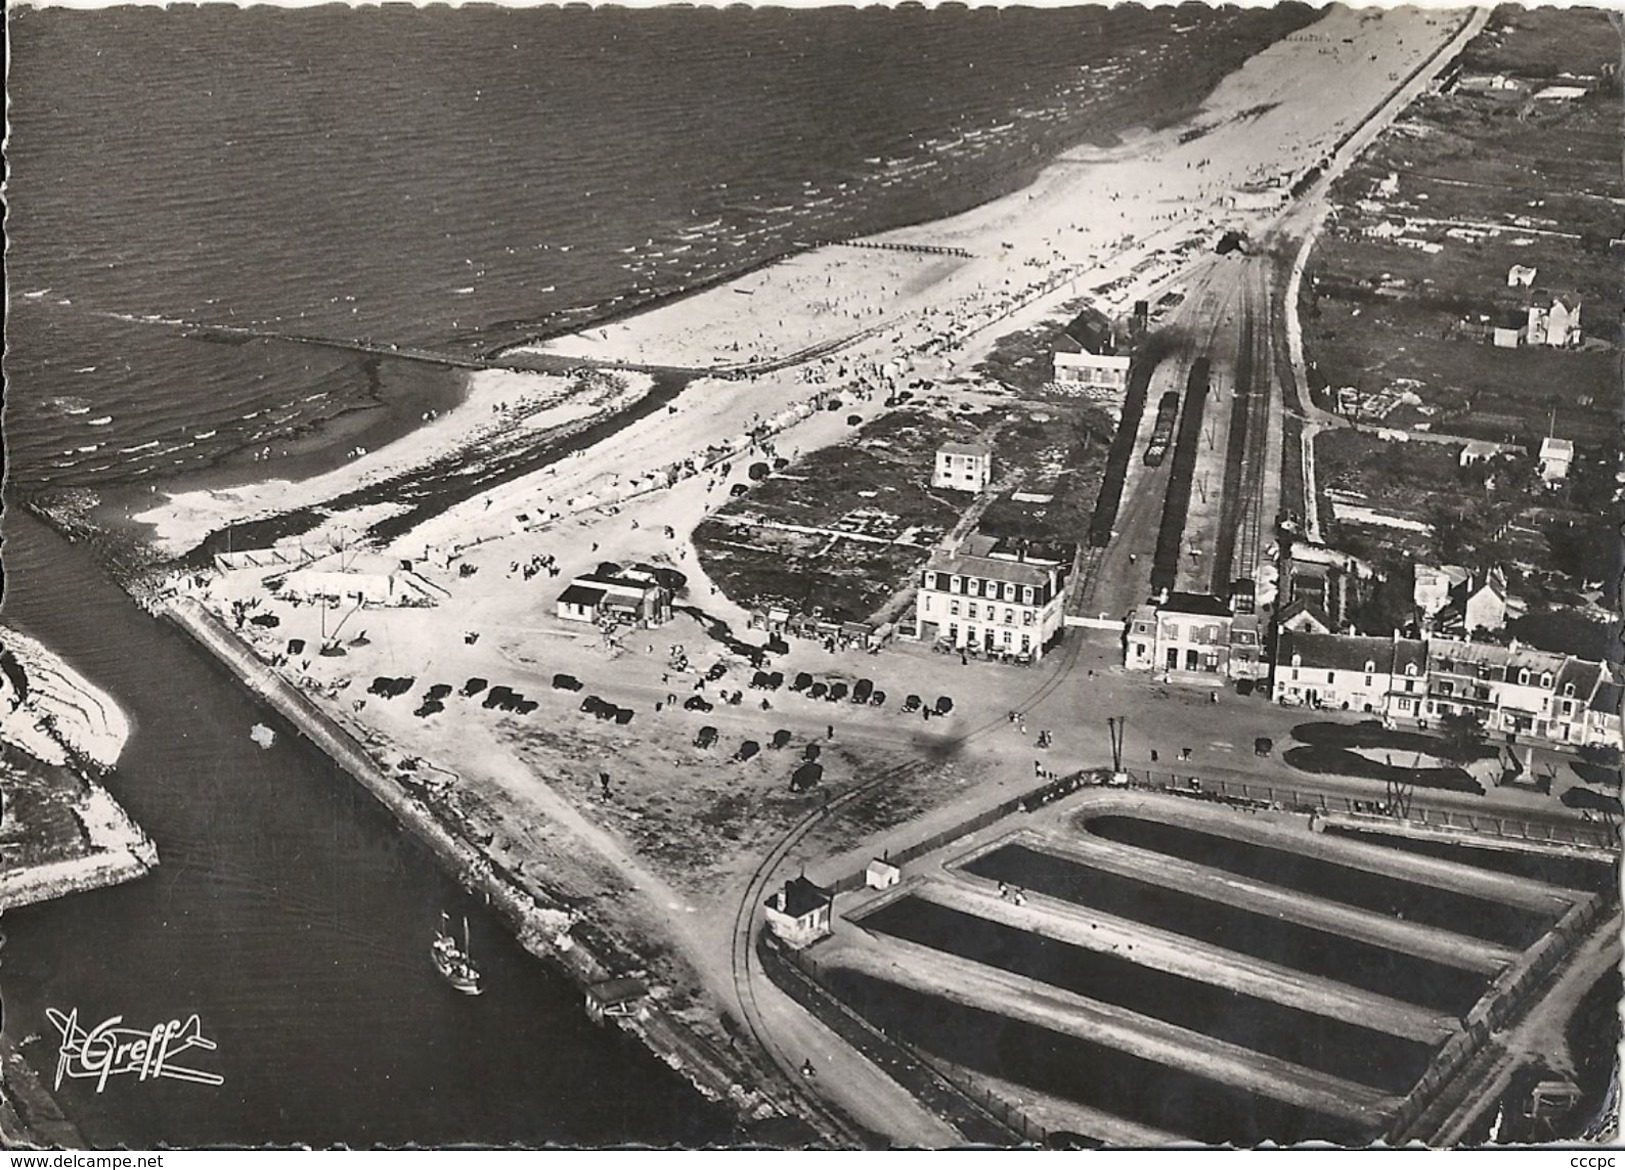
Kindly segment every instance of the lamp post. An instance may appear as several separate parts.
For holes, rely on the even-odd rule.
[[[1115,716],[1107,719],[1111,741],[1113,764],[1113,783],[1118,784],[1125,784],[1127,779],[1122,760],[1122,753],[1126,723],[1126,716]]]

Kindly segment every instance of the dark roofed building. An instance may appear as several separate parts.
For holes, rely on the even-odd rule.
[[[610,618],[640,626],[653,627],[670,620],[672,591],[656,574],[636,569],[624,569],[606,562],[597,573],[578,576],[561,592],[556,602],[556,614],[560,619],[587,622]]]
[[[645,1011],[644,1005],[649,995],[648,987],[639,980],[632,978],[613,978],[590,984],[586,991],[586,1008],[588,1016],[595,1022],[601,1022],[606,1018],[638,1016]]]
[[[1283,704],[1378,713],[1387,711],[1397,639],[1290,632],[1282,632],[1278,639],[1273,697]]]
[[[1232,613],[1231,607],[1225,600],[1213,595],[1182,592],[1171,592],[1166,599],[1158,607],[1158,612],[1164,614],[1184,614],[1196,616],[1229,617]]]
[[[1119,350],[1110,320],[1097,310],[1086,308],[1065,327],[1056,339],[1053,363],[1054,382],[1117,391],[1126,387],[1130,357]]]
[[[1019,550],[1014,557],[996,551],[996,544],[985,536],[971,535],[953,549],[936,553],[921,572],[916,607],[921,639],[944,643],[964,653],[1035,661],[1042,657],[1045,645],[1062,629],[1065,567],[1049,561],[1025,560]]]
[[[775,935],[794,947],[800,948],[809,945],[831,932],[833,892],[817,885],[802,875],[785,883],[784,888],[769,897],[764,905],[767,924]]]
[[[1299,597],[1289,602],[1278,611],[1276,617],[1278,628],[1283,631],[1324,634],[1330,634],[1335,631],[1331,618],[1320,605],[1306,598]]]

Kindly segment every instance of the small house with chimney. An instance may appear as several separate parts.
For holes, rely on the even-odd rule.
[[[1055,383],[1118,391],[1126,389],[1130,357],[1120,347],[1109,319],[1098,310],[1086,309],[1068,324],[1057,339],[1053,362],[1053,374]]]
[[[798,949],[812,944],[832,932],[833,891],[818,886],[803,875],[786,882],[784,888],[769,897],[765,904],[765,914],[768,927],[781,940]]]

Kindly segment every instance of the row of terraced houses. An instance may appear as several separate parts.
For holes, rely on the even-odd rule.
[[[1228,601],[1205,595],[1176,593],[1137,608],[1124,626],[1125,667],[1159,674],[1164,682],[1221,687],[1230,682],[1268,687],[1278,703],[1360,712],[1422,726],[1450,713],[1477,712],[1489,732],[1538,739],[1557,746],[1604,746],[1620,744],[1625,690],[1618,667],[1522,645],[1502,645],[1432,634],[1421,640],[1318,633],[1315,623],[1284,622],[1276,635],[1273,659],[1264,653],[1269,627],[1253,614],[1233,612]]]
[[[1488,731],[1538,739],[1557,746],[1607,746],[1620,744],[1625,685],[1609,665],[1512,643],[1508,645],[1440,637],[1415,640],[1282,631],[1277,641],[1272,696],[1280,704],[1360,711],[1423,726],[1449,713],[1476,712]]]

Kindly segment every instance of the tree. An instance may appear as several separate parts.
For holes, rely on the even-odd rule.
[[[1477,756],[1479,747],[1486,739],[1486,729],[1482,717],[1475,711],[1463,710],[1445,714],[1440,719],[1441,730],[1445,737],[1450,757],[1458,761],[1469,761]]]
[[[1394,630],[1404,631],[1415,621],[1414,592],[1414,566],[1407,562],[1391,568],[1387,576],[1361,588],[1361,597],[1352,608],[1350,616],[1357,630],[1364,634],[1375,636],[1387,636]]]

